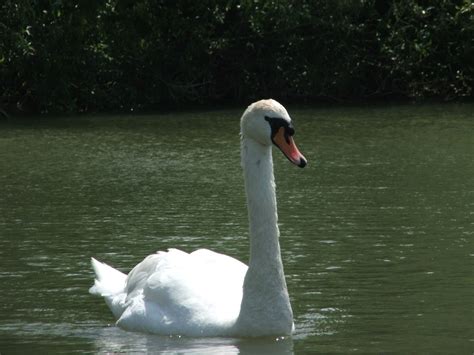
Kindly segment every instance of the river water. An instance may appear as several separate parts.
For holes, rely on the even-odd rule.
[[[371,352],[472,354],[474,350],[474,105],[444,105],[338,108],[288,107],[296,126],[296,141],[310,163],[304,170],[293,166],[274,149],[282,254],[297,327],[293,337],[252,339],[167,337],[127,332],[117,328],[104,301],[87,293],[94,277],[89,262],[91,255],[126,272],[150,253],[172,247],[188,251],[204,247],[247,261],[248,253],[246,208],[239,154],[239,118],[243,110],[224,110],[144,115],[64,117],[0,123],[0,353],[95,353],[99,352],[238,353],[332,353]]]

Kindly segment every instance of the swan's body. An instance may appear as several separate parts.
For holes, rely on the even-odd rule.
[[[274,100],[262,100],[249,106],[241,118],[241,152],[247,198],[250,229],[250,260],[248,266],[231,257],[204,249],[198,250],[189,254],[176,249],[149,255],[127,275],[93,259],[92,263],[96,274],[95,284],[89,292],[103,296],[117,320],[117,324],[125,329],[163,334],[176,334],[194,336],[254,336],[291,334],[294,327],[293,316],[286,285],[280,251],[275,189],[271,149],[272,143],[278,146],[291,162],[302,167],[306,165],[306,161],[294,144],[292,137],[294,131],[288,114],[284,107]]]

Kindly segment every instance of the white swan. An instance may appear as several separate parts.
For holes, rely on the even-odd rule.
[[[171,249],[148,256],[131,271],[128,276],[111,267],[92,258],[92,263],[96,276],[95,283],[89,292],[102,296],[117,319],[117,325],[125,329],[168,335],[173,334],[193,336],[244,336],[289,335],[294,330],[293,316],[284,275],[279,243],[279,231],[277,223],[277,211],[271,147],[274,143],[291,162],[301,167],[306,166],[306,160],[297,148],[293,140],[294,129],[286,109],[276,101],[271,99],[255,102],[248,107],[241,118],[241,154],[248,208],[250,244],[250,260],[248,266],[231,257],[204,249],[197,250],[189,254],[176,249]]]

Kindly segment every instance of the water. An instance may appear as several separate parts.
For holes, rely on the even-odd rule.
[[[473,105],[437,105],[363,108],[319,109],[288,107],[296,122],[296,141],[310,163],[304,170],[292,166],[278,151],[274,150],[283,259],[295,316],[296,332],[293,337],[253,339],[164,337],[127,332],[117,328],[103,300],[87,294],[94,277],[88,260],[92,255],[126,272],[151,252],[176,246],[188,252],[203,246],[247,261],[248,252],[245,200],[239,157],[239,110],[136,116],[70,117],[0,124],[0,354],[17,353],[175,352],[218,353],[390,352],[471,354],[474,350],[474,240],[474,136]]]

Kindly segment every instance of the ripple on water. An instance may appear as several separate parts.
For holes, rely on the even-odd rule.
[[[228,352],[308,353],[359,352],[472,353],[472,313],[467,306],[474,297],[472,282],[473,186],[474,165],[472,157],[472,106],[444,105],[322,110],[291,110],[298,119],[298,141],[310,164],[304,169],[293,169],[276,150],[274,156],[283,262],[295,317],[296,333],[292,339],[253,341],[230,339],[193,339],[160,337],[125,332],[108,324],[114,322],[103,301],[87,294],[93,278],[89,257],[96,257],[126,272],[150,253],[176,246],[188,252],[204,246],[246,261],[248,257],[247,228],[244,191],[239,157],[238,118],[241,112],[195,113],[133,117],[64,118],[64,127],[44,118],[34,123],[2,126],[0,182],[0,252],[2,289],[0,295],[2,354],[7,341],[11,349],[26,353],[77,352]]]

